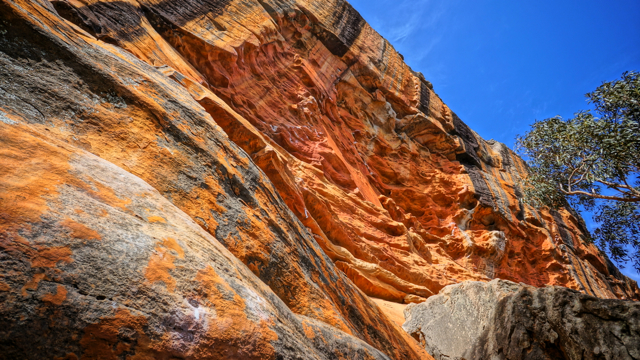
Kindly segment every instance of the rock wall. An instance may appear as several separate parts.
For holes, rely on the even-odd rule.
[[[585,240],[584,223],[568,209],[559,212],[537,211],[521,204],[518,180],[526,174],[525,164],[502,144],[485,141],[467,127],[436,95],[430,83],[404,63],[403,59],[346,1],[279,0],[1,0],[0,5],[0,196],[1,312],[5,322],[0,332],[0,348],[18,357],[40,358],[40,352],[55,349],[57,357],[95,357],[94,349],[110,348],[114,357],[236,357],[293,358],[306,356],[428,358],[424,350],[388,319],[366,295],[401,303],[421,302],[448,285],[467,280],[508,279],[536,286],[561,285],[603,298],[640,298],[637,284],[620,274],[607,258]],[[40,348],[26,347],[16,340],[33,338],[35,329],[49,331]],[[239,329],[215,328],[218,318],[243,324]],[[226,341],[217,354],[205,351]],[[72,159],[93,164],[78,169]]]
[[[0,2],[0,251],[0,357],[12,359],[72,358],[192,358],[282,359],[375,358],[415,359],[429,357],[397,326],[389,321],[368,297],[361,293],[321,250],[316,241],[290,211],[267,178],[181,85],[121,48],[95,38],[58,16],[49,2]]]
[[[537,288],[497,279],[488,283],[470,281],[446,287],[437,295],[420,304],[410,304],[405,310],[406,323],[402,326],[410,333],[438,360],[522,359],[549,360],[613,359],[628,360],[640,358],[640,302],[612,299],[600,299],[561,287]]]
[[[156,359],[181,358],[200,359],[330,359],[333,355],[347,359],[390,359],[385,354],[355,337],[319,321],[294,313],[261,281],[216,240],[147,183],[107,161],[49,137],[15,120],[12,124],[0,123],[2,146],[0,160],[3,215],[1,221],[2,277],[0,297],[0,357],[4,359],[116,359],[133,358]]]
[[[586,229],[581,219],[569,210],[554,212],[536,210],[521,204],[519,181],[526,173],[525,164],[501,143],[481,139],[447,107],[420,73],[413,72],[389,43],[376,33],[349,4],[343,1],[316,1],[254,0],[232,1],[178,0],[129,2],[75,1],[53,1],[58,13],[97,39],[119,46],[184,86],[234,142],[242,148],[270,179],[288,206],[314,236],[326,254],[365,294],[397,302],[420,302],[450,284],[466,280],[507,279],[536,286],[561,285],[603,298],[639,298],[638,285],[620,274],[605,256],[585,241]],[[243,250],[226,244],[244,263],[252,263]],[[207,217],[199,217],[201,225],[208,228]]]

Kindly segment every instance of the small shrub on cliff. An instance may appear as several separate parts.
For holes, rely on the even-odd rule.
[[[604,83],[586,97],[595,109],[576,113],[574,118],[565,120],[559,117],[555,117],[535,122],[528,133],[517,138],[517,151],[526,158],[529,165],[530,175],[525,184],[525,198],[531,205],[556,207],[567,203],[594,213],[594,219],[600,226],[594,231],[593,236],[600,248],[608,250],[614,260],[620,264],[630,261],[639,273],[640,271],[640,74],[636,72],[625,72],[620,80]]]

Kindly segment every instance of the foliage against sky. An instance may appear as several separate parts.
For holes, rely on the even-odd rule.
[[[517,139],[518,150],[528,162],[531,176],[526,180],[525,191],[527,200],[535,206],[562,206],[568,201],[571,205],[595,213],[594,219],[599,227],[592,233],[601,249],[607,250],[620,266],[628,262],[640,273],[640,74],[636,72],[624,73],[621,79],[604,83],[586,96],[596,110],[577,112],[573,118],[565,120],[558,116],[535,122],[528,133]]]

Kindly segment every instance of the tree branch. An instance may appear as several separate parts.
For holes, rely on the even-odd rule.
[[[585,163],[584,159],[582,159],[579,165],[580,166],[574,167],[574,168],[570,175],[568,179],[568,190],[570,191],[572,190],[572,186],[579,183],[584,177],[585,173],[576,181],[571,181],[574,177],[575,173],[583,167]]]
[[[583,173],[579,179],[572,183],[570,184],[573,185],[574,185],[578,184],[584,180],[584,177],[588,174],[586,173],[587,172]],[[569,191],[571,191],[571,186],[569,186]]]
[[[622,189],[633,190],[634,189],[627,185],[623,185],[615,183],[612,183],[604,180],[598,179],[594,180],[597,182],[599,182],[607,186],[616,187],[614,188]]]
[[[634,198],[640,199],[640,193],[639,193],[633,188],[627,185],[627,186],[609,182],[603,180],[597,179],[595,179],[595,182],[598,182],[611,188],[613,188],[621,194],[625,196],[630,196]],[[629,191],[625,191],[621,189],[626,189]]]
[[[611,196],[601,195],[593,193],[589,193],[584,191],[565,191],[561,185],[559,190],[566,195],[583,195],[598,199],[612,200],[626,202],[640,202],[640,197],[626,198],[619,197],[615,196]]]
[[[626,179],[623,179],[623,180],[625,184],[628,188],[631,191],[637,195],[640,196],[640,191],[639,191],[633,187],[629,185]]]

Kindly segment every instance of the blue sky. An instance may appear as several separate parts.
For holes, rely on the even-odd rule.
[[[446,104],[464,121],[485,139],[495,139],[512,147],[517,134],[523,134],[534,120],[540,120],[557,115],[567,118],[579,110],[590,108],[583,94],[594,90],[601,82],[618,79],[625,70],[640,70],[640,0],[597,1],[593,0],[411,0],[349,0],[352,4],[374,28],[392,43],[414,70],[422,72]],[[622,271],[639,282],[640,276],[629,267]],[[592,226],[588,215],[584,218]]]

